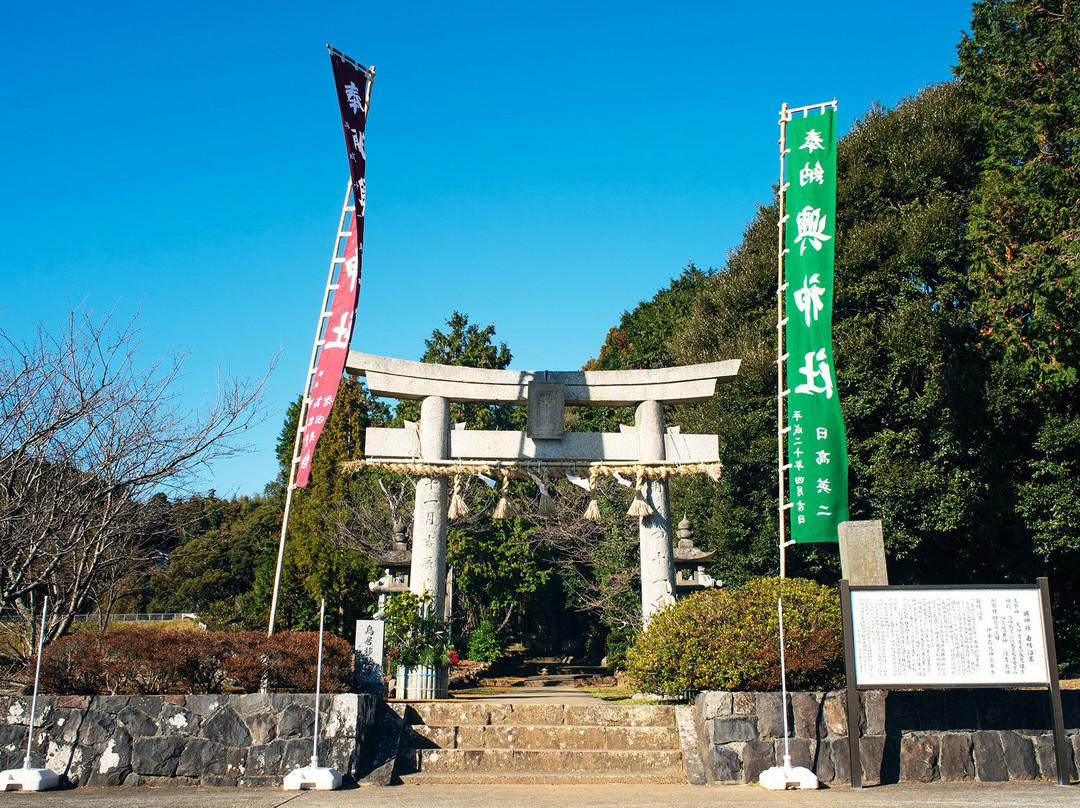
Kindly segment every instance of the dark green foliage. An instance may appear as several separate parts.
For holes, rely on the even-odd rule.
[[[759,207],[739,246],[728,257],[726,267],[709,278],[682,333],[674,340],[673,352],[686,364],[741,358],[740,378],[719,388],[717,395],[706,404],[676,409],[667,420],[680,425],[685,432],[718,433],[724,474],[719,485],[703,477],[674,479],[672,486],[672,517],[686,513],[691,520],[698,546],[718,553],[711,573],[729,583],[738,583],[777,569],[776,484],[776,368],[775,363],[776,207]]]
[[[1080,7],[1066,0],[1046,2],[988,0],[974,4],[971,34],[960,43],[957,76],[980,110],[988,142],[969,219],[976,321],[987,354],[1000,360],[991,410],[1012,450],[1002,466],[1010,505],[1003,527],[1035,557],[1024,569],[1050,576],[1061,659],[1074,669],[1080,666],[1080,555],[1077,544],[1080,509],[1076,495],[1080,456],[1080,287],[1080,193]]]
[[[500,628],[508,622],[510,617],[527,604],[547,584],[552,570],[544,556],[530,540],[536,529],[520,518],[493,520],[488,516],[467,530],[450,529],[447,541],[447,564],[453,569],[457,608],[463,608],[466,613],[466,625],[479,624],[487,618]]]
[[[959,48],[958,76],[982,113],[981,123],[988,133],[987,151],[970,220],[974,273],[981,291],[975,304],[984,333],[1038,385],[1056,393],[1076,388],[1080,363],[1080,266],[1077,259],[1080,243],[1080,87],[1080,7],[1069,0],[986,0],[974,4],[971,34],[964,37]]]
[[[420,597],[407,592],[395,595],[388,599],[385,609],[386,631],[385,638],[388,672],[394,672],[398,667],[419,665],[434,666],[446,666],[450,664],[452,647],[450,628],[442,616],[431,613],[429,596]]]
[[[501,657],[503,650],[502,642],[499,637],[498,628],[490,618],[482,618],[476,627],[469,633],[467,641],[467,658],[476,661],[495,661]]]
[[[512,354],[505,342],[494,344],[495,330],[494,323],[482,328],[474,323],[469,323],[468,316],[455,310],[446,322],[448,330],[433,329],[431,338],[425,340],[425,351],[420,358],[420,362],[499,370],[507,368],[512,360]],[[451,422],[465,422],[470,429],[524,429],[523,411],[519,408],[502,405],[487,405],[475,403],[451,403]],[[415,421],[419,419],[419,401],[401,401],[395,409],[395,424],[400,425],[404,419]]]
[[[555,513],[537,522],[540,544],[550,556],[550,561],[557,571],[563,598],[568,606],[588,616],[584,639],[587,652],[598,659],[618,651],[641,625],[637,519],[626,518],[629,493],[612,481],[598,482],[595,491],[600,521],[584,521],[583,516],[590,498],[588,494],[564,480],[560,480],[552,487]]]
[[[272,563],[280,528],[281,508],[274,500],[261,497],[245,497],[224,501],[212,495],[196,497],[172,505],[171,514],[179,540],[169,556],[169,562],[152,576],[149,583],[149,600],[145,608],[153,612],[194,612],[200,614],[212,628],[265,628],[265,620],[248,595],[252,588],[258,566]]]
[[[370,614],[373,600],[367,585],[376,577],[372,561],[363,553],[345,548],[323,535],[302,533],[290,539],[286,546],[278,608],[278,625],[295,630],[315,630],[319,625],[320,600],[327,599],[327,627],[340,636],[350,636],[356,621]],[[270,592],[257,585],[255,592],[262,602],[268,604]],[[272,577],[266,581],[272,586]]]
[[[779,690],[781,676],[777,598],[783,599],[786,667],[789,687],[798,690],[826,690],[841,686],[843,674],[843,645],[838,591],[807,580],[768,578],[750,582],[739,588],[706,591],[691,596],[653,616],[648,629],[627,654],[627,673],[644,691],[674,695],[696,690]]]
[[[980,350],[970,308],[973,296],[964,226],[984,144],[975,109],[959,86],[941,85],[928,88],[893,111],[872,109],[842,141],[839,162],[835,341],[840,392],[848,435],[853,518],[880,518],[884,522],[894,581],[965,581],[971,576],[970,557],[961,551],[977,537],[985,539],[999,525],[1002,505],[998,469],[1007,456],[1007,442],[986,440],[995,428],[984,404],[995,371]]]
[[[334,405],[315,450],[308,486],[295,492],[283,567],[278,619],[278,627],[297,629],[317,628],[320,599],[327,599],[327,626],[340,636],[349,636],[356,620],[369,614],[374,602],[367,585],[376,575],[369,557],[343,537],[340,516],[351,485],[351,478],[340,471],[340,463],[363,457],[363,439],[367,427],[387,424],[391,416],[387,405],[372,398],[363,384],[355,379],[345,377],[340,385]],[[279,459],[283,460],[282,478],[286,479],[299,415],[299,404],[291,408],[278,443]],[[255,588],[255,598],[268,615],[272,590],[272,573],[261,577]]]

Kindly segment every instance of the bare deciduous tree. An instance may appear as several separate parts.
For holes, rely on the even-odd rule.
[[[47,643],[69,628],[73,615],[103,598],[102,583],[120,580],[148,557],[145,539],[146,501],[158,490],[180,490],[209,462],[244,451],[237,441],[263,415],[259,404],[264,380],[219,376],[217,396],[196,412],[183,405],[179,381],[183,357],[177,355],[146,365],[139,360],[140,328],[136,320],[118,326],[111,316],[98,317],[77,307],[57,333],[40,327],[35,338],[22,344],[0,330],[0,629],[8,634],[6,646],[25,658],[35,653],[33,623],[44,595],[50,596],[50,614],[45,633]]]
[[[638,540],[635,520],[626,519],[624,497],[608,497],[603,483],[598,483],[596,494],[600,507],[601,521],[593,522],[582,518],[590,495],[560,479],[552,482],[554,513],[536,520],[538,527],[534,540],[549,549],[552,561],[564,582],[572,606],[579,611],[596,613],[609,628],[640,624],[640,590],[637,551]]]

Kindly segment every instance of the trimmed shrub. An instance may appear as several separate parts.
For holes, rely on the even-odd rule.
[[[212,632],[125,626],[99,633],[82,633],[65,636],[48,645],[43,653],[41,686],[44,692],[79,695],[250,692],[258,690],[265,675],[270,688],[309,692],[314,691],[318,640],[318,632],[284,632],[268,637],[260,632]],[[352,648],[345,640],[326,634],[323,664],[323,689],[329,692],[348,691],[352,683]]]
[[[490,618],[484,617],[479,622],[475,629],[468,635],[467,646],[467,655],[470,660],[493,662],[501,657],[503,650],[496,626]]]
[[[100,634],[79,633],[65,636],[49,644],[42,653],[41,678],[40,684],[42,692],[62,694],[98,694],[109,693],[106,683],[105,662],[101,647]],[[33,683],[34,668],[29,668],[26,673],[31,687]]]
[[[702,690],[746,690],[769,691],[779,689],[781,682],[777,598],[783,596],[787,682],[790,689],[823,690],[841,686],[843,679],[843,646],[839,597],[837,591],[808,580],[764,578],[731,590],[714,590],[697,593],[654,615],[649,627],[627,654],[627,673],[644,691],[671,694]]]
[[[317,663],[319,632],[281,632],[262,639],[262,649],[266,664],[268,684],[273,689],[301,692],[314,692]],[[345,692],[351,689],[353,678],[353,648],[344,640],[329,634],[324,637],[322,690],[326,692]]]

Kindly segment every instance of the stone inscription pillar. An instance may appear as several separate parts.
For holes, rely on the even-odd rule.
[[[661,608],[667,596],[674,597],[675,586],[668,488],[666,480],[659,479],[645,482],[645,499],[654,511],[653,515],[639,519],[639,539],[641,570],[642,609],[644,626],[648,626],[651,616]],[[641,462],[663,461],[665,457],[665,428],[662,404],[657,401],[644,401],[636,407],[635,422],[639,443],[639,458]]]
[[[841,562],[842,577],[848,580],[851,586],[888,586],[888,580],[882,524],[880,520],[840,522],[838,526],[839,550]]]
[[[446,554],[448,491],[447,477],[422,477],[417,481],[414,511],[412,556],[410,574],[410,590],[418,596],[426,592],[432,597],[431,607],[434,614],[443,615],[446,592]],[[420,423],[420,460],[444,460],[448,458],[450,417],[448,400],[440,396],[430,396],[422,400]]]

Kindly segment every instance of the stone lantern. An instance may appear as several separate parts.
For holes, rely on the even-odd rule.
[[[689,519],[684,515],[677,528],[677,545],[674,551],[674,564],[676,571],[676,596],[682,596],[697,591],[722,586],[722,582],[718,582],[705,572],[705,566],[713,557],[715,553],[703,551],[694,546]]]
[[[383,617],[386,599],[392,595],[409,591],[409,577],[412,553],[409,551],[403,524],[398,520],[393,521],[393,534],[390,549],[374,555],[373,560],[376,566],[384,568],[384,576],[377,580],[369,583],[369,590],[379,595],[378,610],[375,616],[378,620]]]

